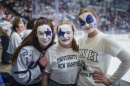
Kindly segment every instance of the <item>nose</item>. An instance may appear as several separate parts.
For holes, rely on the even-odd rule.
[[[64,35],[65,39],[67,36],[66,32]]]
[[[85,26],[87,27],[91,26],[90,25],[86,23]]]
[[[43,37],[45,40],[47,38],[46,34],[44,34]]]

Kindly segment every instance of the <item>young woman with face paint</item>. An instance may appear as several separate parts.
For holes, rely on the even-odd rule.
[[[80,39],[79,42],[79,57],[81,64],[81,69],[79,75],[79,77],[77,83],[78,86],[108,86],[115,83],[117,81],[123,77],[123,76],[128,70],[130,66],[130,54],[125,50],[118,44],[109,36],[105,34],[98,30],[97,26],[98,20],[98,19],[97,15],[93,9],[89,8],[85,8],[81,10],[78,15],[82,30],[86,32],[86,36],[85,37]],[[121,59],[121,63],[117,70],[111,77],[107,78],[106,75],[110,62],[110,60],[112,56],[114,57],[116,56],[120,61]]]
[[[44,71],[43,78],[43,86],[76,86],[77,77],[79,69],[79,65],[78,52],[78,47],[76,41],[74,37],[74,28],[71,22],[69,21],[63,21],[61,22],[60,22],[57,28],[58,42],[58,43],[50,47],[47,51],[45,55],[45,56],[47,59],[47,65]]]
[[[52,23],[47,19],[42,17],[38,19],[37,19],[36,23],[32,32],[25,38],[21,44],[15,51],[12,57],[12,62],[11,73],[12,77],[11,86],[40,86],[43,84],[41,83],[42,77],[42,72],[41,72],[43,69],[41,71],[40,67],[41,67],[38,63],[39,59],[44,56],[45,53],[48,47],[50,47],[53,43],[54,38],[53,33],[53,27]],[[46,60],[45,58],[41,61],[43,61],[44,65],[41,65],[45,67],[46,65]]]

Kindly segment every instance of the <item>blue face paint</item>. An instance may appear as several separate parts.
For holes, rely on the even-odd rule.
[[[51,36],[51,32],[47,27],[47,31],[44,31],[46,35],[46,37],[49,36]]]
[[[83,26],[85,25],[85,21],[84,21],[80,18],[79,17],[79,21],[82,27]]]
[[[91,14],[87,14],[89,15],[86,17],[86,23],[88,23],[88,24],[92,22],[94,22],[93,16]]]
[[[62,31],[60,27],[58,34],[58,37],[62,36],[63,38],[65,33],[65,32]]]
[[[90,14],[89,13],[86,17],[86,23],[89,24],[93,22],[94,22],[93,16]],[[82,27],[83,26],[85,25],[85,21],[80,18],[79,17],[79,21]]]

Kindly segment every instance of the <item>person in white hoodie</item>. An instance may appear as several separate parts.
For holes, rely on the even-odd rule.
[[[33,30],[32,31],[23,41],[19,47],[15,50],[13,55],[12,58],[11,74],[12,78],[11,82],[11,86],[41,86],[42,75],[42,71],[46,65],[46,60],[44,57],[44,67],[40,66],[38,63],[39,59],[44,56],[45,53],[49,46],[50,47],[53,43],[54,37],[53,32],[54,32],[52,23],[51,23],[49,19],[41,17],[42,18],[37,19],[36,23]]]
[[[81,9],[78,15],[82,30],[86,33],[86,36],[85,36],[79,40],[79,54],[81,65],[81,69],[79,75],[78,81],[77,82],[78,86],[108,86],[115,83],[123,77],[126,72],[127,72],[130,67],[130,54],[117,43],[112,39],[109,35],[105,34],[98,30],[97,25],[98,21],[98,17],[96,13],[93,9],[89,8],[84,8],[82,9]],[[110,62],[111,57],[117,57],[121,62],[121,63],[118,68],[113,75],[108,78],[106,75]]]

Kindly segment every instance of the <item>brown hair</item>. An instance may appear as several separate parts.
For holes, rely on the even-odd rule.
[[[21,17],[16,16],[13,21],[12,23],[14,24],[15,23],[20,23],[21,19]]]
[[[89,8],[85,8],[81,9],[78,15],[78,17],[82,14],[86,12],[89,12],[93,14],[95,16],[93,17],[98,17],[96,13],[93,9]]]
[[[66,24],[71,26],[73,33],[74,31],[74,27],[72,23],[73,22],[67,21],[62,21],[58,24],[57,29],[58,32],[58,27],[61,25]],[[74,37],[73,36],[72,43],[72,49],[77,52],[79,49],[79,48],[76,41]]]
[[[25,46],[35,45],[39,45],[39,43],[38,39],[36,35],[37,34],[36,31],[37,33],[37,28],[42,25],[46,24],[50,26],[52,31],[53,36],[52,39],[51,43],[47,46],[49,47],[54,41],[54,33],[53,26],[49,19],[43,17],[39,17],[41,18],[38,18],[34,27],[34,28],[30,34],[22,41],[21,45],[17,48],[16,49],[14,53],[13,54],[12,59],[12,63],[18,58],[18,54],[22,47],[23,48]]]

